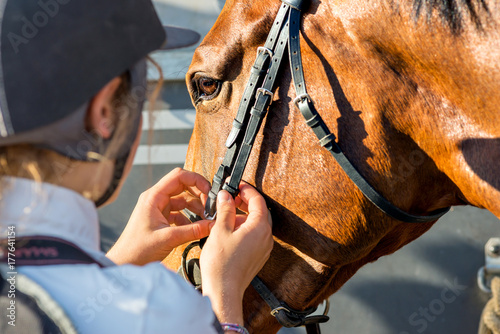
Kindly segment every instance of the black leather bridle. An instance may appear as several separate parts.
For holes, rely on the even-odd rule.
[[[250,78],[244,91],[232,129],[226,142],[227,151],[223,161],[213,179],[212,186],[205,209],[206,219],[216,219],[216,200],[218,192],[223,189],[236,196],[256,137],[273,98],[277,76],[287,48],[291,71],[296,93],[294,103],[318,138],[321,145],[331,153],[344,171],[369,200],[388,216],[406,223],[422,223],[435,221],[448,212],[449,208],[440,209],[424,216],[420,216],[407,213],[395,206],[376,191],[356,169],[346,157],[336,142],[334,137],[315,108],[312,100],[307,91],[304,77],[300,46],[301,13],[309,4],[309,0],[282,0],[282,4],[267,38],[264,46],[257,49],[257,57],[251,69]],[[257,276],[251,284],[272,309],[271,313],[284,327],[296,327],[305,325],[308,333],[320,333],[318,324],[325,322],[329,319],[326,315],[309,316],[316,308],[300,311],[292,310],[286,303],[279,301]]]
[[[312,100],[307,91],[304,79],[299,37],[300,33],[301,11],[305,6],[309,4],[309,0],[282,0],[282,4],[264,46],[258,48],[256,61],[252,67],[250,78],[245,89],[232,129],[226,142],[227,151],[223,161],[213,179],[212,187],[206,205],[205,214],[207,218],[213,218],[216,212],[216,199],[218,192],[222,189],[226,190],[234,196],[238,195],[238,189],[252,149],[254,141],[273,98],[274,84],[287,46],[293,80],[297,97],[295,98],[294,103],[304,117],[307,124],[317,136],[321,145],[330,152],[348,176],[371,202],[390,217],[406,223],[422,223],[435,221],[448,212],[450,208],[439,209],[424,216],[415,215],[407,213],[395,206],[376,191],[356,169],[346,157],[336,142],[335,137],[328,128],[315,108]],[[229,181],[224,183],[229,176]]]

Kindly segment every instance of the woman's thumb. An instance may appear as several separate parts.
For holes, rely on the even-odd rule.
[[[234,200],[230,194],[226,190],[222,190],[218,193],[217,200],[217,216],[216,220],[217,222],[214,227],[223,228],[231,232],[233,232],[235,225],[236,214],[236,210]]]

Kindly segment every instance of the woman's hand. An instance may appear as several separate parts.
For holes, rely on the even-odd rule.
[[[161,261],[175,248],[187,242],[196,240],[208,236],[210,222],[205,220],[192,224],[180,211],[186,208],[202,217],[204,209],[202,199],[205,203],[210,187],[210,183],[200,175],[179,168],[174,170],[161,179],[158,183],[141,195],[126,227],[118,240],[108,253],[107,256],[117,264],[129,263],[138,265],[142,265],[155,261]]]
[[[216,222],[204,247],[201,254],[200,262],[203,285],[203,294],[209,297],[219,321],[243,324],[242,307],[243,293],[268,259],[273,246],[272,229],[272,221],[264,199],[254,188],[247,184],[241,184],[240,193],[235,202],[227,191],[220,191],[217,200],[217,215]],[[236,215],[236,203],[242,211],[248,212],[248,215]]]

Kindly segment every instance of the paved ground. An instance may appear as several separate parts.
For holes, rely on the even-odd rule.
[[[487,212],[473,208],[457,208],[439,221],[428,233],[396,253],[364,267],[336,294],[331,298],[332,308],[330,312],[331,322],[323,327],[324,333],[389,334],[429,333],[436,334],[467,334],[476,333],[479,316],[487,297],[477,288],[476,275],[478,268],[484,264],[484,243],[492,236],[500,235],[498,219]],[[298,331],[289,333],[306,333],[302,329]]]
[[[398,252],[363,268],[336,294],[332,297],[331,322],[323,326],[323,333],[387,334],[440,333],[468,334],[475,333],[480,312],[487,297],[476,288],[476,271],[484,263],[483,246],[490,236],[500,236],[499,221],[488,212],[472,208],[458,208],[444,216],[427,234]],[[194,48],[155,55],[162,64],[168,80],[163,91],[152,142],[145,135],[131,174],[118,201],[112,205],[100,211],[103,248],[107,249],[116,239],[130,215],[139,194],[173,168],[182,166],[195,114],[182,81]],[[190,26],[204,35],[214,22],[219,10],[220,0],[165,0],[155,2],[163,20],[170,24]],[[306,333],[303,329],[282,330],[279,334]],[[151,71],[151,79],[156,76]]]

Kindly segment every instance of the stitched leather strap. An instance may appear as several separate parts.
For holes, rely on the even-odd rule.
[[[257,95],[255,103],[250,112],[250,117],[241,148],[228,184],[224,185],[223,189],[229,191],[233,196],[237,195],[239,185],[242,179],[245,168],[252,150],[255,139],[260,129],[263,120],[272,101],[274,86],[287,44],[288,36],[288,32],[285,26],[282,30],[268,71],[263,84],[261,88],[257,89]]]
[[[272,82],[266,85],[264,81],[269,82],[268,75],[262,75],[267,73],[270,67],[271,58],[281,52],[280,61],[287,43],[285,38],[284,45],[279,45],[278,40],[283,41],[281,37],[286,38],[281,32],[288,33],[284,27],[284,23],[288,20],[289,6],[282,5],[276,17],[264,46],[259,48],[256,60],[251,70],[250,78],[244,91],[231,132],[226,142],[228,149],[222,163],[213,179],[212,186],[205,208],[205,217],[208,219],[215,219],[216,209],[216,198],[218,193],[223,187],[224,181],[231,175],[235,174],[240,176],[234,176],[230,184],[227,188],[233,196],[237,196],[237,190],[248,158],[247,156],[253,145],[253,140],[245,134],[249,130],[255,132],[256,126],[260,127],[261,123],[271,99],[268,95],[261,94],[257,94],[257,89],[269,87],[271,92],[277,75],[273,75]],[[241,155],[240,162],[236,163],[237,158]],[[253,109],[254,109],[252,122],[251,120]],[[245,144],[242,140],[246,138]],[[237,170],[234,173],[235,165]],[[283,51],[278,50],[283,47]],[[243,154],[239,153],[243,150]],[[279,63],[277,69],[279,69]]]
[[[305,0],[282,0],[282,2],[297,10],[301,11],[305,9],[305,8],[309,3],[311,1]]]

